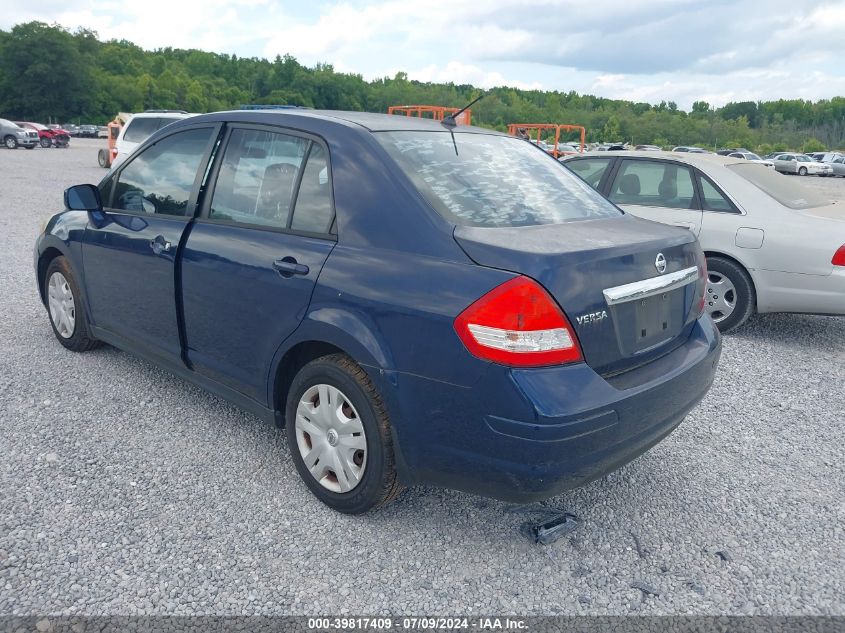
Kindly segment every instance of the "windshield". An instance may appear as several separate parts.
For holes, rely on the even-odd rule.
[[[621,212],[557,161],[525,141],[505,136],[456,132],[453,139],[449,132],[402,131],[398,132],[379,132],[374,135],[427,200],[441,215],[458,224],[487,227],[502,227],[556,224],[579,220],[618,216]]]
[[[786,207],[794,209],[806,209],[832,204],[829,200],[818,193],[791,179],[785,177],[774,170],[758,163],[737,163],[726,166],[727,168],[745,179]]]
[[[796,158],[797,161],[802,162],[812,162],[814,161],[810,158],[804,155],[798,155]]]
[[[763,160],[757,154],[751,153],[746,153],[746,158],[750,160]]]

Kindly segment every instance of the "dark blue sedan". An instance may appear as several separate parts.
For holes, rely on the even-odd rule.
[[[285,428],[293,460],[304,481],[317,497],[340,512],[360,513],[386,503],[408,484],[435,484],[509,500],[538,500],[586,483],[632,460],[668,435],[709,390],[720,354],[720,336],[703,310],[704,255],[690,232],[627,216],[540,149],[521,140],[481,129],[388,115],[290,110],[225,112],[187,118],[158,131],[98,185],[73,186],[64,194],[67,210],[54,216],[37,242],[35,260],[39,290],[59,342],[72,351],[85,351],[103,342],[135,354]]]

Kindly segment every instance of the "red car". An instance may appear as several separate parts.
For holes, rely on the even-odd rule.
[[[48,148],[52,146],[59,147],[68,147],[70,138],[70,133],[60,127],[51,128],[39,123],[27,122],[16,122],[16,124],[22,127],[32,129],[38,131],[39,140],[41,147]]]

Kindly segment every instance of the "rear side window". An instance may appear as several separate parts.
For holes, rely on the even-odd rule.
[[[198,171],[211,139],[213,128],[200,128],[180,132],[167,137],[147,148],[124,167],[118,175],[113,197],[113,208],[137,213],[160,214],[182,216],[190,214],[189,203]]]
[[[297,196],[290,229],[318,233],[328,233],[333,216],[326,152],[321,145],[314,143],[311,147]]]
[[[290,208],[304,158],[310,142],[306,139],[283,134],[251,129],[235,129],[230,135],[217,178],[209,213],[209,218],[275,228],[284,228],[288,226]]]
[[[664,161],[638,160],[622,160],[610,192],[610,200],[619,204],[688,209],[693,208],[694,190],[691,170],[684,166]]]
[[[563,164],[591,186],[597,189],[602,178],[610,163],[610,159],[600,158],[588,158],[584,159],[578,159],[566,161]]]
[[[485,227],[505,227],[553,224],[620,215],[620,211],[554,159],[530,143],[513,137],[444,130],[443,132],[415,131],[380,132],[373,134],[427,201],[442,215],[455,224]]]
[[[733,204],[729,201],[707,177],[702,176],[700,179],[702,198],[702,206],[704,210],[712,211],[729,212],[735,211]]]

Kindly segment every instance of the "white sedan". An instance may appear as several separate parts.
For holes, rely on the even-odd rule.
[[[733,152],[727,155],[732,158],[738,158],[762,164],[767,167],[774,168],[774,163],[770,160],[763,159],[756,154],[749,152]]]
[[[706,289],[706,308],[724,333],[741,326],[753,312],[788,312],[845,315],[845,203],[834,203],[802,183],[789,179],[758,163],[737,158],[685,153],[626,152],[622,153],[576,156],[565,159],[562,163],[626,212],[644,218],[687,228],[696,234],[707,257],[709,283]]]
[[[775,168],[778,172],[789,174],[796,174],[801,176],[812,175],[828,176],[832,174],[833,170],[828,164],[819,162],[803,154],[784,153],[774,157],[773,161]]]

